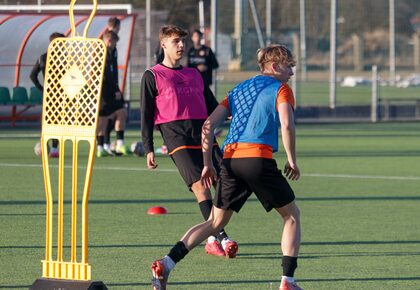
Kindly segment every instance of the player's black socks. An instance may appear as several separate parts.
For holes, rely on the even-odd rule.
[[[124,140],[124,131],[116,131],[116,136],[117,140]]]
[[[104,144],[110,144],[110,136],[114,126],[114,124],[113,120],[108,120],[105,136],[104,134]]]
[[[177,263],[187,255],[189,251],[185,246],[185,244],[181,241],[180,241],[175,244],[175,245],[170,251],[168,255],[175,263]]]
[[[54,148],[58,148],[59,140],[57,139],[52,139],[52,147]]]
[[[294,273],[298,265],[297,264],[297,257],[285,256],[282,257],[283,276],[294,277]]]
[[[209,217],[212,209],[212,201],[210,200],[205,200],[201,202],[199,202],[199,207],[201,212],[204,219],[204,220],[208,220]]]
[[[103,146],[104,142],[104,136],[97,136],[97,145],[99,146]]]
[[[221,241],[226,238],[228,238],[228,236],[224,230],[223,228],[217,235],[217,239],[220,241]]]

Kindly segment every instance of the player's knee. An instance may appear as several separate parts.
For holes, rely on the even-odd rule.
[[[125,108],[124,109],[120,109],[115,112],[115,117],[116,115],[117,120],[121,121],[126,119],[127,115],[127,112]]]
[[[291,214],[291,216],[292,220],[296,223],[300,223],[300,211],[298,207],[296,206],[295,206]]]
[[[211,194],[210,190],[205,188],[201,183],[202,182],[196,182],[191,186],[191,190],[192,190],[196,197],[198,202],[200,202],[206,200],[211,200]]]
[[[280,214],[284,220],[292,219],[293,220],[297,222],[301,221],[300,220],[300,211],[298,207],[295,202],[293,202],[281,208],[277,209],[277,210]]]

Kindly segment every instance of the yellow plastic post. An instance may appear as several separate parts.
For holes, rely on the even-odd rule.
[[[97,0],[93,0],[93,9],[86,25],[82,36],[77,36],[74,21],[73,8],[76,0],[71,0],[69,12],[71,28],[71,36],[67,38],[58,38],[53,40],[48,47],[47,61],[45,74],[41,140],[42,146],[42,157],[46,198],[46,231],[45,258],[42,262],[42,277],[50,279],[62,279],[86,281],[91,279],[91,267],[88,263],[88,203],[92,171],[94,159],[98,113],[106,55],[106,47],[101,39],[87,38],[87,32],[96,12]],[[66,143],[73,144],[72,156],[71,227],[71,251],[69,262],[63,256],[64,234],[64,166]],[[79,144],[81,140],[89,142],[89,154],[82,200],[82,214],[81,218],[82,234],[82,250],[81,261],[77,260],[77,245],[78,153]],[[47,148],[47,142],[52,139],[59,139],[59,145],[57,217],[57,246],[56,257],[53,257],[53,200]]]

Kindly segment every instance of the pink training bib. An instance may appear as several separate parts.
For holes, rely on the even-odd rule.
[[[156,98],[155,124],[160,124],[178,120],[197,119],[206,119],[208,116],[203,91],[204,93],[204,87],[202,78],[197,70],[193,68],[184,67],[181,69],[174,69],[168,68],[160,64],[153,66],[150,70],[154,73],[158,94]]]

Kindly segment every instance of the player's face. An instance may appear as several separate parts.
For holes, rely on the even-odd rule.
[[[168,55],[168,57],[174,60],[180,60],[183,56],[184,51],[185,37],[181,37],[176,35],[173,35],[162,40],[162,44],[161,44],[165,54],[165,59]]]
[[[119,33],[120,29],[120,25],[115,25],[117,26],[110,26],[109,25],[108,30],[115,32],[117,34]]]
[[[199,45],[200,43],[200,39],[201,41],[200,35],[198,33],[194,32],[191,37],[192,42],[193,40],[194,45]]]
[[[116,45],[117,45],[117,41],[111,38],[104,38],[104,42],[107,48],[111,49],[111,50],[115,49]]]
[[[289,81],[290,77],[294,75],[293,70],[291,65],[287,64],[282,64],[278,63],[280,64],[274,64],[274,76],[275,78],[283,83],[287,83]]]

